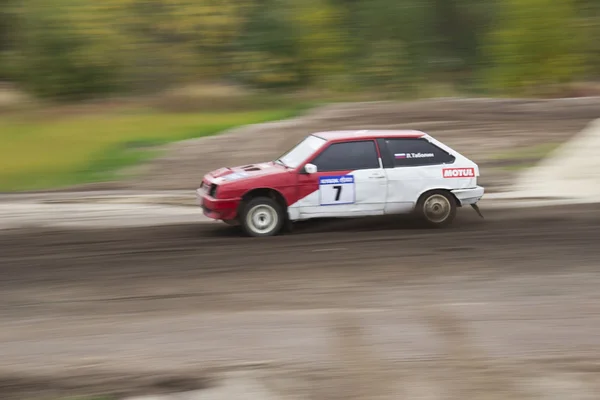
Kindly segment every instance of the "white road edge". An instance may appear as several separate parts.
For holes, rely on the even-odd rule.
[[[31,201],[25,202],[0,202],[0,230],[23,228],[58,227],[75,227],[99,228],[122,227],[137,227],[197,223],[208,223],[219,224],[219,222],[206,218],[198,206],[154,204],[148,204],[142,198],[137,203],[134,195],[121,202],[98,199],[88,202],[77,201],[72,203],[68,201],[57,203],[47,203]],[[536,207],[556,205],[592,203],[600,202],[600,199],[554,198],[546,199],[526,198],[520,197],[518,193],[487,194],[481,201],[480,206],[483,213],[487,209],[498,209]]]

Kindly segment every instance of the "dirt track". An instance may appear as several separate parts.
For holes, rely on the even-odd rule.
[[[560,208],[487,211],[483,222],[469,209],[461,211],[456,227],[442,231],[421,230],[410,221],[373,219],[302,224],[293,234],[269,239],[251,239],[238,236],[236,229],[218,225],[190,225],[112,230],[76,231],[16,231],[0,235],[0,351],[5,378],[0,376],[0,398],[7,399],[18,393],[71,394],[83,389],[135,391],[155,384],[158,376],[184,373],[193,378],[204,378],[204,369],[246,362],[265,362],[266,381],[283,394],[309,393],[316,399],[374,399],[380,394],[429,395],[431,399],[593,399],[600,391],[600,249],[600,205]],[[203,384],[186,380],[169,384],[180,388]]]
[[[591,121],[600,117],[600,98],[541,100],[513,99],[476,99],[435,99],[400,103],[388,102],[338,104],[317,109],[297,119],[242,127],[226,134],[174,143],[167,146],[164,155],[144,166],[134,168],[136,176],[118,183],[98,185],[102,187],[149,190],[195,189],[202,175],[208,171],[225,166],[245,165],[275,158],[310,133],[324,130],[347,129],[418,129],[428,132],[478,163],[482,173],[480,181],[489,192],[504,191],[513,183],[515,174],[520,168],[534,164],[546,155],[539,148],[563,143],[581,130]]]

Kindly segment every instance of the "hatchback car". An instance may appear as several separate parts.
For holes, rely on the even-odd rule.
[[[453,221],[459,207],[470,205],[477,209],[476,204],[484,196],[484,188],[478,185],[479,169],[476,163],[424,132],[401,130],[361,130],[357,131],[330,131],[310,134],[283,155],[272,161],[235,167],[224,167],[206,174],[196,194],[205,216],[234,225],[240,225],[249,236],[273,236],[295,221],[318,218],[353,217],[416,213],[431,227],[445,227]]]

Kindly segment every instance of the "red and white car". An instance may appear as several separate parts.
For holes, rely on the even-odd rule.
[[[276,160],[267,162],[215,170],[205,175],[197,195],[204,214],[210,218],[241,226],[249,236],[270,236],[279,233],[283,227],[300,220],[328,217],[355,217],[397,214],[417,213],[431,226],[439,227],[449,225],[454,218],[458,207],[471,204],[478,212],[476,204],[484,194],[484,188],[477,184],[479,169],[477,164],[424,132],[408,131],[361,130],[357,131],[334,131],[313,133]]]

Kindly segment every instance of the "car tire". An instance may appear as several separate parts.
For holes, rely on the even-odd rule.
[[[275,236],[281,231],[285,221],[285,216],[282,207],[275,200],[265,197],[258,197],[250,200],[243,206],[240,221],[241,225],[244,231],[248,236],[255,237]]]
[[[448,227],[453,221],[457,212],[457,202],[453,195],[447,191],[441,190],[433,190],[422,195],[417,203],[416,210],[419,216],[427,226],[437,228]]]

